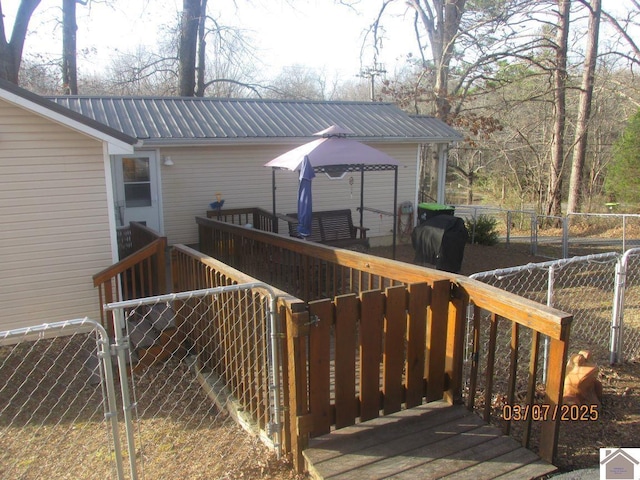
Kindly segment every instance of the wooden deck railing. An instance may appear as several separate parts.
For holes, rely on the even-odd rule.
[[[289,386],[290,438],[297,466],[302,465],[301,453],[310,435],[321,434],[333,425],[339,428],[370,417],[445,397],[451,403],[461,401],[464,387],[468,408],[474,408],[481,344],[476,340],[472,353],[472,365],[468,377],[464,379],[465,321],[468,304],[475,307],[473,336],[479,340],[478,320],[484,311],[493,319],[512,326],[510,374],[503,386],[493,381],[495,358],[490,341],[484,397],[489,399],[504,387],[506,397],[515,403],[514,393],[523,383],[526,387],[526,401],[532,404],[535,400],[539,337],[542,333],[550,338],[547,379],[543,403],[553,410],[561,401],[571,316],[567,314],[464,277],[359,253],[329,247],[198,217],[200,249],[220,261],[309,302],[309,311],[288,315],[286,355],[289,360]],[[539,453],[545,460],[552,461],[557,449],[560,419],[549,415],[540,430]],[[525,329],[534,339],[528,353],[518,339]],[[524,355],[531,359],[524,378],[517,362]],[[527,434],[522,441],[528,446],[531,437]]]
[[[161,236],[156,232],[138,223],[131,222],[131,243],[134,248],[134,252],[113,265],[94,275],[93,280],[94,287],[98,287],[102,324],[111,334],[113,329],[112,312],[104,312],[103,304],[167,293],[166,259],[165,254],[167,246],[166,237]]]
[[[251,227],[259,230],[271,232],[277,232],[277,221],[271,213],[259,208],[242,208],[240,209],[208,210],[206,213],[207,218],[212,218],[224,222],[242,226],[251,225]]]
[[[265,308],[269,308],[265,292],[256,289],[250,298],[238,296],[232,293],[217,298],[200,298],[173,303],[179,335],[187,340],[197,357],[199,367],[227,379],[231,395],[240,402],[241,408],[251,416],[252,421],[264,431],[273,414],[270,401],[271,391],[269,381],[269,348],[265,325],[260,323],[266,316]],[[212,288],[238,284],[252,284],[257,280],[204,254],[182,245],[175,245],[172,249],[172,269],[173,289],[177,292]],[[274,289],[278,297],[278,324],[285,325],[287,318],[305,310],[305,302]],[[282,449],[288,453],[292,451],[292,440],[290,434],[290,416],[284,418]],[[289,362],[285,355],[282,367],[282,376],[286,386],[288,382]],[[288,391],[280,391],[283,396],[280,402],[289,403]],[[218,305],[224,305],[222,315]],[[282,339],[283,350],[286,342]]]

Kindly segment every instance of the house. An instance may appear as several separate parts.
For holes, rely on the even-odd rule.
[[[600,463],[602,472],[602,467],[604,467],[605,477],[607,480],[618,479],[632,480],[637,478],[634,474],[635,466],[639,464],[640,462],[623,449],[618,448],[614,450],[605,450],[604,457]]]
[[[270,211],[272,195],[272,171],[263,164],[294,147],[313,139],[313,133],[337,123],[353,131],[355,138],[391,155],[401,163],[398,175],[398,201],[416,201],[418,164],[425,144],[431,144],[444,172],[448,145],[463,138],[453,129],[435,118],[413,118],[390,103],[286,101],[246,99],[127,97],[41,97],[6,82],[0,82],[0,178],[2,201],[0,212],[2,265],[0,275],[1,330],[85,316],[98,318],[98,302],[90,277],[117,260],[116,227],[138,220],[166,235],[169,244],[198,242],[194,216],[203,215],[220,192],[227,208],[260,207]],[[392,225],[393,177],[387,172],[368,172],[365,178],[365,219],[372,243],[389,241]],[[314,180],[314,210],[358,207],[361,177],[356,174],[338,180],[320,176]],[[278,172],[277,198],[279,214],[296,211],[297,176],[290,172]],[[443,183],[440,187],[439,200],[443,201]]]
[[[36,324],[87,316],[99,319],[98,302],[92,282],[92,275],[117,261],[116,227],[111,176],[111,155],[132,155],[137,139],[53,103],[5,81],[0,81],[0,310],[0,331]]]

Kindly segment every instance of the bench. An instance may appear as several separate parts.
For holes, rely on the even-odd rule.
[[[352,213],[350,209],[313,212],[312,217],[312,221],[311,234],[306,239],[331,246],[342,248],[348,248],[361,250],[369,248],[369,241],[366,237],[366,232],[370,229],[361,227],[354,226],[352,219]],[[290,236],[300,238],[300,236],[297,230],[298,222],[297,213],[283,215],[277,217],[287,222]]]

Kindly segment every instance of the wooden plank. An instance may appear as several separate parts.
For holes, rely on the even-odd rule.
[[[371,290],[373,291],[362,292],[360,298],[361,303],[360,328],[360,349],[359,353],[360,357],[359,365],[360,369],[360,420],[365,421],[378,417],[380,408],[380,367],[382,356],[382,341],[384,306],[384,296],[380,290]]]
[[[463,390],[463,386],[467,380],[464,377],[464,369],[466,340],[465,335],[468,301],[468,297],[465,292],[456,285],[452,285],[452,297],[450,300],[446,355],[446,374],[449,379],[449,384],[445,393],[445,399],[451,404],[462,402]]]
[[[562,404],[562,397],[566,367],[565,359],[567,358],[568,348],[568,343],[560,340],[550,339],[548,363],[547,380],[544,403],[550,406],[550,411],[553,411]],[[560,423],[559,418],[554,421],[550,418],[549,420],[543,422],[541,429],[540,448],[540,457],[552,464],[557,448]],[[564,328],[569,329],[569,324]],[[568,331],[565,338],[568,338]]]
[[[335,425],[337,429],[353,424],[357,415],[355,391],[355,359],[358,311],[358,299],[354,294],[336,297],[335,302],[336,313],[335,338],[335,406],[336,414]]]
[[[431,300],[428,310],[427,337],[427,356],[425,360],[425,377],[427,380],[427,386],[426,401],[428,402],[442,399],[444,395],[448,324],[448,311],[450,292],[450,282],[447,280],[433,282]]]
[[[319,463],[325,461],[381,443],[388,443],[399,437],[417,432],[426,429],[425,424],[429,427],[434,427],[472,414],[462,409],[454,408],[443,402],[434,402],[430,404],[424,404],[409,410],[404,410],[368,421],[340,429],[323,436],[311,439],[309,449],[305,451],[305,457],[314,463]]]
[[[463,420],[446,424],[446,428],[437,428],[404,437],[390,444],[380,445],[364,451],[360,451],[355,455],[342,457],[340,462],[333,462],[322,470],[324,478],[330,478],[334,480],[370,480],[386,478],[398,473],[453,454],[461,450],[465,450],[485,443],[491,438],[496,437],[496,428],[485,425],[477,426],[469,416]],[[341,473],[334,473],[335,469]]]
[[[330,335],[334,312],[334,306],[330,299],[325,299],[309,303],[310,320],[315,322],[310,329],[309,350],[309,393],[310,411],[314,419],[314,425],[311,435],[315,436],[324,434],[329,432],[332,424],[330,398],[330,354]]]
[[[384,324],[383,382],[384,403],[383,410],[385,415],[399,411],[401,407],[403,394],[403,379],[404,357],[405,348],[404,343],[407,322],[406,311],[406,286],[395,286],[386,289],[386,308]]]
[[[492,429],[483,424],[480,418],[472,414],[466,414],[452,420],[432,426],[428,421],[424,422],[407,423],[402,435],[395,434],[393,427],[387,436],[376,436],[376,442],[365,448],[360,448],[340,455],[324,462],[313,462],[314,469],[325,478],[364,479],[379,478],[398,472],[398,464],[412,461],[414,451],[419,458],[429,457],[432,453],[451,448],[455,444],[451,440],[460,433],[476,431],[483,432],[487,429]],[[478,442],[484,441],[486,437],[478,438]],[[433,419],[439,423],[438,418]]]
[[[304,468],[304,460],[301,453],[307,446],[308,437],[307,432],[300,432],[298,428],[300,418],[308,414],[307,382],[306,367],[307,352],[305,347],[306,333],[304,325],[308,324],[309,318],[308,312],[293,312],[286,309],[286,329],[288,364],[289,420],[291,447],[294,467],[300,474]]]
[[[532,452],[522,447],[491,459],[452,475],[448,476],[448,480],[474,480],[493,479],[505,474],[515,474],[516,471],[523,466],[539,460],[540,459]],[[520,476],[517,475],[511,478],[522,480],[532,477]],[[549,466],[546,473],[556,470],[554,466]]]
[[[425,353],[427,313],[427,306],[431,299],[430,288],[426,283],[420,284],[413,284],[409,286],[408,324],[407,329],[407,344],[406,377],[405,381],[406,389],[406,405],[408,409],[422,403],[424,384]]]
[[[536,461],[529,463],[503,475],[494,478],[501,480],[513,480],[532,479],[536,479],[557,471],[557,468],[543,460],[536,460]]]
[[[487,422],[489,422],[491,413],[493,388],[493,375],[495,363],[495,357],[497,338],[498,316],[492,313],[491,319],[488,350],[487,355],[487,363],[485,375],[485,383],[486,381],[485,391],[483,419]]]
[[[449,477],[458,472],[462,473],[464,470],[519,448],[517,443],[512,438],[500,436],[472,446],[463,450],[439,459],[425,463],[413,468],[412,468],[386,478],[398,480],[403,479],[409,480],[420,479]]]

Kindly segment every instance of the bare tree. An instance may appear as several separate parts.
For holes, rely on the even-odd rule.
[[[564,146],[566,117],[567,58],[571,0],[558,0],[558,8],[556,34],[554,49],[555,53],[553,102],[555,109],[553,125],[553,136],[551,150],[550,172],[548,185],[546,215],[561,215],[562,186],[564,159]]]
[[[18,85],[18,80],[24,45],[29,22],[33,13],[40,3],[40,0],[21,0],[14,23],[10,39],[7,42],[7,34],[4,21],[5,17],[3,11],[1,1],[0,4],[0,78],[7,80]]]
[[[592,0],[588,7],[589,13],[589,20],[586,51],[580,97],[578,115],[576,125],[569,193],[568,197],[567,212],[571,213],[579,211],[581,202],[582,182],[587,148],[588,132],[592,101],[597,57],[601,10],[601,0]]]
[[[77,60],[77,30],[76,3],[86,5],[88,1],[82,0],[62,0],[63,47],[62,64],[62,77],[63,87],[65,94],[78,95]]]
[[[197,56],[198,34],[200,25],[205,20],[201,18],[203,2],[206,7],[206,0],[183,0],[183,6],[180,23],[180,33],[178,54],[179,62],[179,83],[178,90],[180,96],[194,96],[196,91],[196,70]]]

